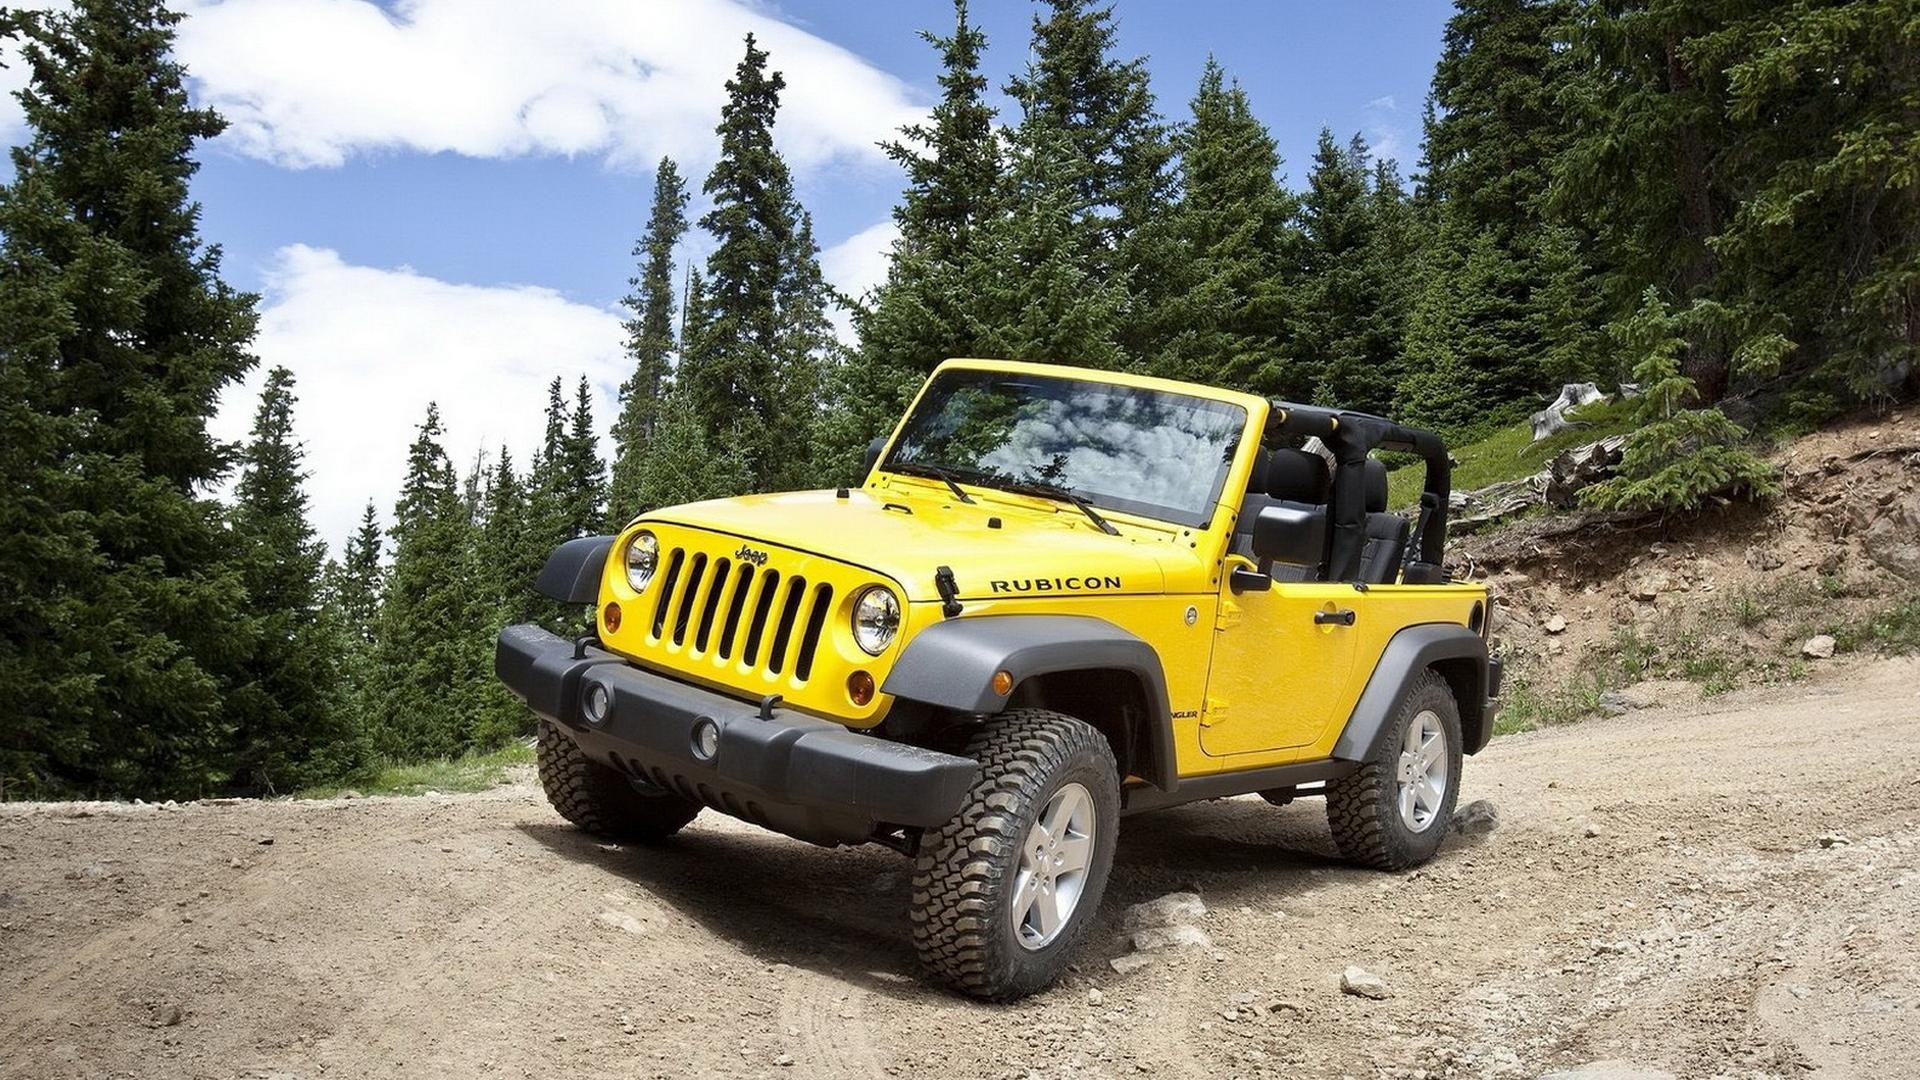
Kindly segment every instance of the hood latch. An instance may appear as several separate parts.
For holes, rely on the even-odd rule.
[[[950,618],[960,615],[963,609],[957,598],[959,592],[953,571],[950,567],[944,565],[937,568],[935,576],[936,588],[943,602],[942,612],[945,617]]]

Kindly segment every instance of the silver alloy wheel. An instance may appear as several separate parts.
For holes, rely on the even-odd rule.
[[[1423,832],[1432,825],[1441,810],[1447,790],[1450,766],[1445,729],[1438,716],[1433,710],[1422,710],[1407,726],[1398,762],[1398,810],[1403,823],[1414,833]]]
[[[1072,918],[1081,899],[1092,864],[1096,825],[1096,808],[1089,790],[1079,783],[1066,783],[1052,795],[1023,842],[1018,870],[1012,893],[1011,916],[1016,939],[1027,950],[1041,950],[1056,939]]]

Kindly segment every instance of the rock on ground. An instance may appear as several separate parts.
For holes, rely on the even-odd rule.
[[[1135,932],[1132,937],[1133,948],[1137,951],[1145,952],[1192,947],[1212,947],[1211,937],[1204,931],[1192,925],[1178,925],[1146,928]]]
[[[1341,988],[1344,993],[1373,1000],[1383,1000],[1392,996],[1391,990],[1380,977],[1360,967],[1350,965],[1344,971],[1341,978]]]
[[[1821,659],[1828,659],[1834,656],[1837,646],[1837,642],[1834,636],[1822,634],[1808,639],[1802,647],[1802,654],[1810,658]]]
[[[1494,804],[1488,800],[1481,799],[1469,803],[1457,809],[1451,821],[1451,828],[1456,832],[1472,835],[1489,833],[1497,829],[1500,823],[1499,814]]]
[[[1189,892],[1173,892],[1128,908],[1123,917],[1123,928],[1131,930],[1171,926],[1192,921],[1206,915],[1207,909],[1199,895]]]

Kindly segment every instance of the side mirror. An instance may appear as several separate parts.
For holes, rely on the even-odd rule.
[[[859,481],[864,482],[865,478],[872,472],[886,446],[887,438],[883,436],[870,441],[865,453],[862,471]]]
[[[1327,507],[1294,503],[1279,503],[1263,508],[1254,522],[1252,547],[1255,555],[1263,565],[1275,562],[1293,565],[1316,567],[1325,562],[1328,536]]]

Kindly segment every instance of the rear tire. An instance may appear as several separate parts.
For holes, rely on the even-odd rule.
[[[1012,1000],[1043,989],[1057,979],[1098,910],[1111,867],[1119,816],[1119,774],[1107,740],[1094,727],[1071,717],[1040,709],[1017,709],[996,718],[970,740],[965,753],[980,763],[981,773],[961,810],[944,826],[923,836],[912,879],[912,935],[921,961],[931,973],[961,993],[988,1000]]]
[[[1457,704],[1447,680],[1427,669],[1358,772],[1329,783],[1326,800],[1329,824],[1336,844],[1349,861],[1379,869],[1400,870],[1417,866],[1432,858],[1446,836],[1458,793],[1462,761],[1461,723]]]
[[[569,738],[551,723],[542,722],[538,732],[537,772],[550,803],[562,817],[590,834],[608,839],[646,842],[661,840],[679,831],[699,814],[702,805],[671,793],[645,790],[621,772],[591,759]]]

